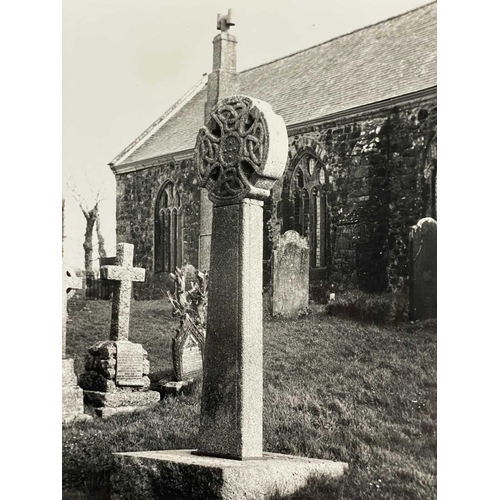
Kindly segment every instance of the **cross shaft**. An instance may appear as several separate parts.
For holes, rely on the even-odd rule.
[[[129,331],[130,309],[132,282],[141,282],[145,280],[145,269],[133,267],[133,252],[134,248],[133,244],[121,243],[117,245],[116,265],[103,266],[101,269],[101,274],[104,279],[114,280],[118,282],[113,293],[111,322],[110,333],[110,340],[128,340]]]

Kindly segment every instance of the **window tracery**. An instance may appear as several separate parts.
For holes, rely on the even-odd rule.
[[[288,188],[284,190],[285,202],[289,202],[288,219],[284,221],[285,229],[293,229],[309,239],[310,253],[310,266],[314,268],[324,267],[326,263],[326,189],[327,179],[324,164],[315,157],[309,154],[304,154],[293,168]]]
[[[157,199],[155,223],[155,270],[158,272],[174,272],[176,267],[182,267],[182,210],[180,194],[174,184],[169,181],[161,189]]]

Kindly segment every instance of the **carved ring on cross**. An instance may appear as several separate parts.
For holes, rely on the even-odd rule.
[[[209,198],[215,203],[219,205],[236,203],[244,198],[264,199],[269,196],[272,185],[283,173],[287,155],[287,139],[286,128],[282,118],[275,114],[268,103],[245,96],[234,96],[221,101],[211,110],[211,117],[206,126],[201,128],[197,138],[195,150],[195,161],[200,184],[209,191]]]

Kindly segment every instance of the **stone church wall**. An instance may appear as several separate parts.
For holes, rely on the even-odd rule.
[[[287,172],[293,167],[294,159],[305,151],[313,152],[325,165],[328,177],[326,250],[327,270],[311,270],[311,299],[325,301],[331,283],[338,290],[357,288],[368,292],[395,291],[407,288],[408,272],[408,240],[409,228],[425,215],[423,188],[423,175],[426,147],[436,132],[437,109],[435,97],[406,103],[398,106],[350,116],[337,120],[316,125],[289,130],[289,158]],[[272,200],[266,205],[267,244],[265,258],[273,248],[274,235],[287,229],[282,208],[283,177],[273,188]],[[264,276],[268,275],[264,262]]]
[[[191,264],[197,267],[198,259],[199,213],[199,192],[192,158],[187,160],[172,160],[161,165],[147,168],[134,172],[116,175],[116,225],[117,243],[124,242],[135,244],[134,266],[146,268],[146,279],[144,283],[134,283],[134,295],[138,298],[161,298],[169,285],[167,273],[154,273],[154,252],[155,230],[154,214],[157,197],[162,186],[168,181],[172,181],[181,196],[184,222],[183,239],[183,261]]]
[[[317,301],[325,300],[331,285],[337,290],[356,288],[369,292],[403,290],[408,284],[408,248],[409,228],[428,213],[424,193],[424,166],[427,146],[436,133],[437,106],[435,97],[428,97],[390,107],[347,115],[343,118],[307,126],[289,127],[289,157],[287,172],[293,167],[294,159],[305,151],[312,152],[325,164],[329,183],[326,223],[326,268],[312,269],[310,279],[311,298]],[[117,176],[117,241],[135,244],[135,265],[146,268],[146,283],[135,286],[138,298],[161,297],[160,287],[165,290],[166,276],[154,274],[154,211],[156,198],[161,187],[167,180],[173,181],[181,194],[184,213],[184,261],[198,267],[199,193],[192,159],[176,161]],[[284,177],[274,185],[271,198],[265,205],[264,283],[269,284],[270,275],[268,263],[277,234],[287,230],[282,200]]]

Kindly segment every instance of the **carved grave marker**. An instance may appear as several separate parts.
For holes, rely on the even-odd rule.
[[[101,275],[103,279],[112,280],[117,281],[112,302],[112,313],[110,333],[110,340],[128,340],[130,313],[130,306],[132,286],[132,282],[141,282],[145,280],[145,268],[133,268],[133,254],[134,246],[131,244],[121,243],[117,245],[116,265],[103,266],[101,269]]]
[[[62,275],[62,419],[64,424],[75,419],[90,419],[90,417],[84,414],[84,406],[83,391],[77,384],[77,378],[74,371],[74,360],[67,357],[66,352],[67,314],[67,300],[74,294],[76,290],[82,288],[82,278],[76,276],[73,270],[63,266]]]
[[[429,217],[420,220],[416,225],[411,227],[410,234],[410,319],[414,321],[428,319],[437,317],[437,222],[433,219]]]
[[[144,385],[143,376],[143,349],[141,345],[128,342],[117,342],[116,345],[117,349],[116,356],[116,384],[119,386],[133,386],[141,387]]]
[[[272,255],[272,314],[287,317],[296,316],[307,311],[309,304],[309,247],[307,238],[300,236],[295,230],[289,230],[280,237],[278,244]]]
[[[129,333],[130,309],[132,281],[145,281],[145,269],[133,268],[133,244],[121,243],[117,245],[116,265],[106,265],[101,268],[102,278],[116,281],[112,302],[110,340],[98,343],[89,348],[85,366],[86,372],[80,375],[79,384],[84,390],[85,401],[96,408],[98,415],[105,417],[119,412],[146,407],[159,400],[158,392],[150,391],[149,364],[146,351],[140,345],[128,341]]]
[[[202,328],[196,325],[188,314],[186,314],[181,327],[172,342],[172,353],[174,369],[174,379],[178,381],[203,378],[203,357],[205,338]]]
[[[191,284],[196,282],[196,269],[193,265],[189,264],[186,264],[182,269],[185,279],[185,285],[188,290],[191,288]]]
[[[207,335],[205,347],[204,374],[198,454],[240,459],[262,457],[262,282],[263,230],[263,200],[269,196],[271,187],[284,171],[288,147],[286,128],[283,119],[274,113],[268,104],[246,96],[234,96],[221,101],[211,110],[211,118],[198,134],[195,152],[198,176],[201,186],[206,187],[213,205],[213,217],[210,270],[210,295],[207,317]]]
[[[262,457],[262,387],[263,383],[262,314],[263,200],[269,196],[271,187],[284,171],[288,149],[287,131],[283,119],[274,113],[269,104],[246,96],[234,96],[222,100],[210,109],[210,83],[206,110],[211,109],[207,125],[200,130],[196,141],[195,156],[200,187],[207,188],[209,198],[213,205],[213,226],[210,257],[210,287],[207,318],[207,333],[204,357],[204,376],[198,450],[158,450],[115,454],[114,472],[111,478],[111,491],[115,498],[138,498],[148,494],[159,497],[192,498],[195,491],[198,498],[264,498],[278,489],[292,494],[305,485],[310,475],[323,474],[339,479],[348,468],[345,463],[269,453]],[[219,16],[221,30],[227,30],[231,24],[230,17],[223,19]],[[220,56],[214,42],[214,61]]]
[[[62,358],[66,358],[66,345],[67,323],[67,319],[68,315],[67,310],[67,301],[75,294],[76,290],[82,288],[82,278],[76,276],[74,270],[63,266],[62,275]]]

